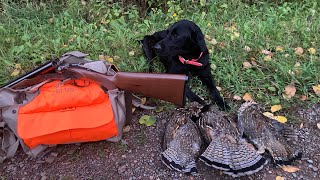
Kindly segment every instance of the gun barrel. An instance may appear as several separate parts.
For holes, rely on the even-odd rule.
[[[34,77],[37,75],[46,73],[52,71],[54,68],[53,63],[50,61],[45,64],[25,74],[11,81],[10,81],[4,85],[0,87],[0,90],[4,88],[12,87],[13,86],[26,79]]]

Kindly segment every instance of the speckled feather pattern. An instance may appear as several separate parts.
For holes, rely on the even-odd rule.
[[[238,125],[241,134],[242,132],[258,149],[258,153],[264,153],[266,149],[271,155],[276,165],[288,165],[294,159],[301,154],[296,152],[293,148],[288,145],[286,138],[297,138],[296,131],[288,126],[280,123],[263,115],[264,110],[262,106],[254,102],[246,102],[239,108],[238,113]]]
[[[202,140],[197,126],[190,118],[191,115],[194,115],[200,112],[198,107],[194,109],[190,108],[184,108],[178,109],[171,114],[168,118],[168,122],[166,126],[164,137],[163,146],[164,151],[162,154],[162,160],[164,164],[170,168],[181,172],[193,174],[197,173],[196,160],[199,155],[202,144]]]
[[[221,111],[213,105],[208,112],[203,113],[199,122],[200,131],[201,131],[206,141],[209,145],[206,149],[204,153],[199,158],[208,165],[221,170],[225,173],[235,177],[252,174],[260,170],[268,162],[262,156],[257,153],[253,146],[241,138],[241,134],[240,134],[234,121],[231,115]]]

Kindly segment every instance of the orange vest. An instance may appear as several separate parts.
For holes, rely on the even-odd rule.
[[[32,101],[21,107],[18,111],[17,133],[24,142],[30,149],[41,144],[48,145],[81,142],[95,141],[102,140],[118,135],[118,131],[109,97],[97,83],[81,80],[74,80],[69,83],[63,83],[60,81],[52,81],[42,86],[39,91],[39,95],[35,97]]]

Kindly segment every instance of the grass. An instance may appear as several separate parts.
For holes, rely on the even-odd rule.
[[[0,28],[0,85],[15,77],[9,75],[17,68],[15,64],[21,64],[22,69],[18,69],[20,74],[33,68],[46,61],[59,56],[68,51],[77,50],[88,53],[91,59],[97,59],[101,54],[112,58],[121,71],[146,72],[148,68],[140,46],[137,41],[145,35],[165,28],[179,19],[187,19],[195,21],[206,36],[207,44],[211,54],[212,70],[218,85],[222,89],[221,93],[231,102],[234,95],[242,96],[247,92],[251,94],[255,100],[271,105],[279,103],[288,106],[293,103],[298,103],[301,95],[307,96],[309,102],[319,102],[320,98],[312,91],[312,86],[320,84],[320,46],[320,5],[317,0],[303,1],[293,1],[277,4],[272,1],[255,1],[251,5],[241,1],[232,1],[224,0],[207,2],[205,5],[195,1],[167,1],[167,9],[152,8],[144,18],[140,17],[137,6],[130,6],[124,10],[120,4],[95,0],[88,2],[84,5],[82,1],[75,0],[34,3],[30,1],[24,1],[17,3],[4,0],[0,6],[1,11]],[[290,84],[294,84],[297,89],[296,95],[290,99],[284,99],[282,95],[285,87]],[[200,81],[193,79],[192,83],[197,93],[207,97],[207,91],[202,88]],[[264,61],[266,55],[261,53],[262,50],[274,51],[271,61]],[[244,61],[254,62],[258,65],[244,70],[242,66]],[[295,48],[302,47],[304,51],[302,55],[295,54]],[[311,54],[306,50],[310,48],[316,48],[316,54]],[[251,47],[250,53],[244,50],[245,46]],[[281,46],[284,51],[276,51],[277,46]],[[159,71],[164,70],[159,63]],[[300,67],[295,67],[298,61]]]

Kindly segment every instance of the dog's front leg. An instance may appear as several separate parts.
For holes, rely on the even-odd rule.
[[[213,99],[219,107],[220,109],[226,111],[224,110],[229,110],[230,108],[220,95],[219,91],[217,90],[213,76],[211,74],[207,77],[199,76],[199,77],[203,84],[205,84],[209,89]]]
[[[186,96],[189,100],[191,102],[195,101],[202,105],[206,105],[205,101],[202,99],[197,95],[193,92],[191,90],[189,86],[186,86],[185,92],[186,90]]]

